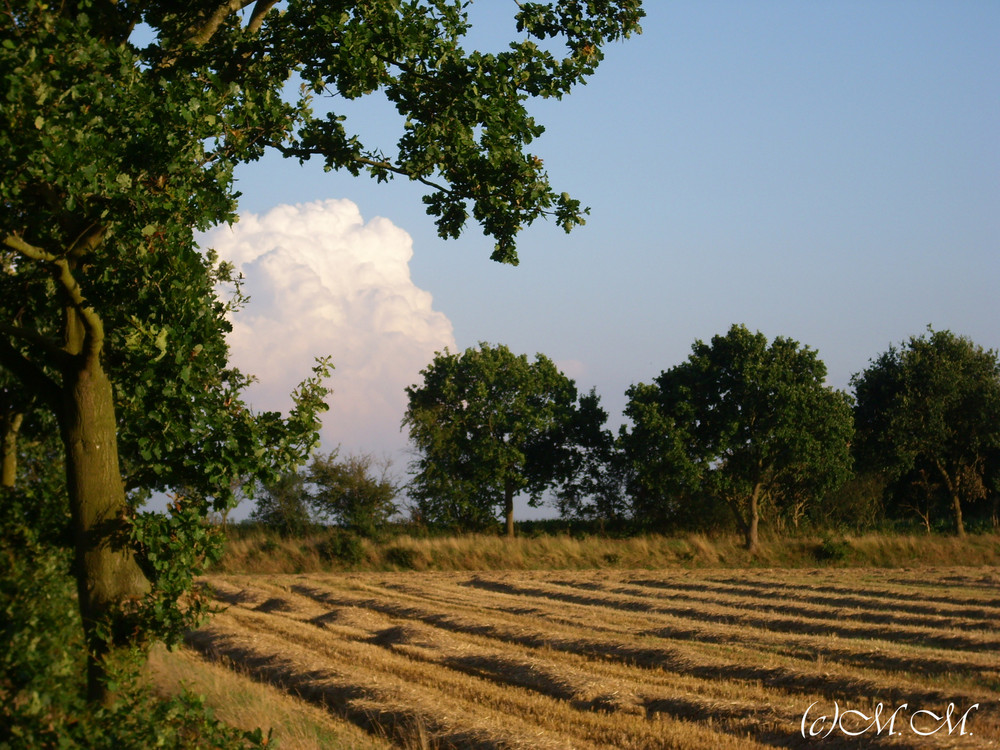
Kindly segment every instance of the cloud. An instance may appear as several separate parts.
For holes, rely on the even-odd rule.
[[[419,381],[419,371],[429,364],[436,350],[456,349],[451,322],[443,313],[433,310],[431,294],[413,285],[408,264],[413,252],[410,235],[386,219],[377,217],[365,223],[357,206],[349,200],[330,200],[277,207],[262,216],[246,213],[234,227],[218,227],[200,242],[234,264],[243,275],[250,303],[234,317],[230,341],[233,364],[260,379],[247,394],[255,409],[289,409],[291,390],[309,374],[315,356],[331,355],[336,369],[330,383],[334,390],[321,432],[327,449],[342,443],[345,449],[392,453],[404,447],[407,437],[398,429],[406,404],[405,387]]]
[[[577,359],[562,359],[554,362],[555,366],[564,374],[576,382],[578,389],[582,388],[580,381],[588,374],[588,369],[585,363]]]

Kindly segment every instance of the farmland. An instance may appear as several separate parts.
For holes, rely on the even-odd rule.
[[[214,576],[208,581],[226,610],[188,638],[190,647],[252,679],[274,686],[404,746],[547,748],[732,748],[816,746],[969,747],[1000,746],[1000,571],[986,568],[528,571]],[[898,707],[893,737],[874,728],[853,738],[846,736],[871,724],[851,714],[836,725],[819,717],[852,708],[870,717],[881,702],[883,724]],[[950,702],[955,706],[953,725],[967,712],[966,735],[936,728],[941,722],[919,710],[943,714]],[[803,713],[815,703],[804,726],[821,736],[803,740]]]

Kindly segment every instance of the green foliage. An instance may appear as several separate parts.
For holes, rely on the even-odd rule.
[[[80,667],[82,652],[73,650],[70,645],[79,643],[82,637],[79,615],[74,606],[72,580],[69,575],[70,556],[67,552],[41,544],[30,528],[12,524],[5,518],[5,532],[0,541],[0,640],[4,645],[0,652],[0,691],[2,711],[14,711],[17,695],[36,704],[40,712],[49,699],[48,694],[59,688],[69,693],[82,691],[83,682]],[[7,724],[5,716],[0,726]]]
[[[132,519],[130,545],[138,551],[138,559],[152,587],[142,607],[137,610],[130,623],[135,634],[131,639],[137,642],[142,638],[161,639],[169,646],[179,643],[185,632],[199,625],[214,610],[206,593],[194,586],[194,579],[222,557],[224,538],[222,528],[207,521],[206,502],[179,496],[169,505],[167,513],[142,513]]]
[[[353,566],[362,562],[365,558],[364,547],[360,539],[355,533],[341,529],[331,529],[328,535],[318,543],[317,550],[321,559],[327,562],[336,562],[348,566]]]
[[[842,485],[833,489],[815,506],[810,508],[809,517],[810,525],[819,528],[851,530],[859,532],[879,530],[885,526],[884,494],[886,487],[885,477],[878,472],[858,471]]]
[[[328,167],[385,180],[397,173],[429,187],[425,202],[443,237],[457,237],[471,215],[494,240],[496,260],[516,264],[515,235],[540,217],[551,216],[568,231],[587,213],[573,197],[553,191],[540,159],[526,149],[543,130],[526,111],[528,97],[560,97],[591,74],[601,59],[600,46],[639,31],[640,1],[527,3],[515,13],[523,39],[497,55],[465,51],[460,44],[469,27],[463,5],[446,0],[313,3],[309,0],[224,4],[211,8],[201,3],[53,3],[25,0],[0,13],[0,74],[4,99],[0,123],[0,386],[16,385],[16,400],[56,414],[67,449],[69,503],[75,505],[73,537],[79,540],[80,603],[89,624],[141,597],[168,632],[179,622],[157,595],[148,599],[136,556],[166,597],[182,579],[161,566],[206,542],[197,523],[173,520],[123,533],[122,524],[151,490],[170,490],[224,513],[238,485],[268,484],[304,460],[316,442],[317,414],[324,409],[326,363],[301,386],[291,415],[252,414],[241,397],[250,379],[227,366],[229,315],[242,301],[238,288],[228,302],[216,293],[218,283],[235,283],[231,268],[195,246],[193,231],[236,219],[233,171],[271,148],[296,159],[321,158]],[[364,146],[338,113],[316,116],[310,98],[329,90],[351,99],[381,91],[396,106],[404,122],[395,155]],[[298,98],[289,98],[284,89],[292,74],[306,82]]]
[[[35,538],[46,544],[65,547],[71,546],[71,517],[65,489],[65,471],[61,444],[54,433],[33,430],[33,422],[41,413],[33,412],[25,422],[16,444],[17,482],[13,487],[0,487],[0,530],[8,534],[18,533],[14,530],[20,527],[31,530]]]
[[[338,449],[329,453],[314,456],[308,468],[291,472],[257,490],[256,505],[250,519],[287,536],[303,536],[321,525],[336,525],[362,536],[371,537],[379,534],[397,510],[395,502],[398,488],[391,475],[391,460],[376,461],[370,454],[349,455],[341,459]]]
[[[423,385],[408,387],[409,402],[403,422],[409,429],[410,440],[419,456],[412,465],[411,495],[415,498],[421,521],[465,529],[485,529],[493,523],[498,509],[510,515],[514,496],[525,491],[533,504],[539,502],[544,491],[560,484],[569,486],[576,471],[587,464],[587,456],[573,454],[574,428],[580,425],[575,384],[555,367],[551,360],[539,353],[531,363],[525,355],[515,355],[506,347],[481,343],[478,349],[470,348],[461,354],[439,353],[422,373]],[[593,403],[588,427],[598,432],[606,415]]]
[[[600,399],[594,388],[588,394],[580,396],[578,404],[559,446],[558,458],[561,464],[558,484],[554,491],[557,507],[561,517],[579,520],[590,520],[613,524],[622,522],[629,515],[626,501],[627,467],[612,432],[604,426],[609,415],[600,405]]]
[[[264,485],[257,491],[256,506],[250,515],[251,520],[276,531],[284,536],[302,536],[315,527],[308,507],[304,476],[298,470],[286,474],[275,481]]]
[[[95,707],[86,700],[83,633],[66,551],[38,542],[30,528],[7,525],[8,534],[0,540],[0,641],[5,645],[0,651],[0,750],[20,750],[54,748],[87,750],[150,747],[185,749],[193,747],[227,749],[265,747],[268,739],[259,731],[241,732],[218,722],[200,700],[186,693],[169,700],[159,700],[138,684],[138,660],[127,657],[112,672],[116,697],[109,706]]]
[[[822,539],[820,543],[816,548],[814,553],[817,560],[821,562],[844,562],[850,557],[852,550],[850,543],[845,540],[836,540],[827,536]]]
[[[893,511],[897,514],[918,513],[929,529],[934,519],[950,511],[956,530],[964,532],[963,514],[978,508],[985,518],[992,482],[1000,468],[997,463],[1000,446],[1000,362],[996,352],[984,350],[966,338],[947,331],[928,330],[927,335],[909,338],[900,348],[892,347],[873,361],[867,370],[855,375],[857,439],[855,449],[860,464],[870,471],[883,473],[890,484]]]
[[[629,389],[626,416],[632,420],[632,430],[623,430],[622,441],[633,479],[636,514],[687,524],[704,513],[716,515],[722,503],[729,506],[750,547],[756,544],[757,522],[762,512],[790,513],[844,482],[850,474],[851,409],[847,396],[824,386],[826,370],[815,351],[780,336],[769,345],[765,336],[734,325],[725,336],[715,336],[709,345],[697,340],[688,361],[661,374],[652,385],[640,384]]]
[[[336,524],[366,537],[375,536],[398,510],[395,500],[399,490],[391,475],[391,462],[388,458],[378,461],[370,454],[349,455],[343,458],[339,458],[339,449],[324,455],[318,455],[313,458],[305,477],[312,487],[308,501],[314,515],[324,522]]]

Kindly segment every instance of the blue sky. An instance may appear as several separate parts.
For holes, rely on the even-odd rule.
[[[542,352],[564,365],[583,391],[595,385],[617,425],[626,388],[684,360],[695,338],[706,339],[736,323],[811,345],[828,364],[831,385],[847,389],[849,378],[890,345],[933,326],[962,333],[987,348],[1000,348],[1000,4],[992,0],[849,2],[699,2],[647,2],[643,35],[608,48],[606,60],[590,83],[560,102],[541,102],[531,108],[548,130],[534,145],[557,191],[567,190],[593,209],[587,225],[566,236],[552,224],[535,224],[519,241],[520,267],[510,268],[489,261],[492,244],[474,225],[457,241],[441,241],[423,210],[420,187],[403,181],[383,185],[270,156],[238,173],[242,210],[262,215],[275,206],[345,198],[357,205],[365,221],[383,216],[412,237],[411,282],[433,296],[433,308],[450,320],[458,349],[488,340],[526,353]],[[474,6],[472,18],[483,23],[476,42],[495,49],[514,36],[512,2],[490,0]],[[390,151],[399,121],[385,104],[376,101],[350,107],[348,122]]]

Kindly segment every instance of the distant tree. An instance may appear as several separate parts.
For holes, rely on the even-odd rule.
[[[613,432],[605,427],[609,415],[600,405],[600,398],[592,388],[588,394],[580,396],[576,411],[568,426],[567,434],[560,446],[560,459],[562,463],[559,480],[554,492],[557,509],[561,517],[600,521],[622,521],[628,516],[624,483],[623,465]]]
[[[860,464],[867,469],[883,472],[890,479],[897,504],[918,512],[929,530],[934,507],[949,506],[957,534],[965,535],[963,509],[987,497],[995,469],[990,466],[1000,447],[1000,364],[995,351],[983,349],[965,337],[929,328],[926,336],[912,337],[899,348],[891,347],[851,380],[856,394],[855,420],[857,427],[856,453]]]
[[[788,504],[822,496],[829,489],[845,481],[850,473],[851,410],[848,396],[824,385],[826,369],[814,351],[786,338],[777,338],[769,345],[763,333],[752,333],[742,325],[734,325],[725,336],[715,336],[709,345],[697,340],[687,361],[661,374],[652,385],[640,384],[629,389],[626,413],[634,426],[623,433],[623,444],[634,475],[637,510],[657,512],[657,503],[669,506],[663,517],[688,514],[707,504],[710,513],[719,502],[727,504],[744,536],[746,547],[752,551],[757,546],[759,521],[766,508],[775,513]]]
[[[315,517],[320,520],[339,525],[365,536],[374,536],[397,511],[396,498],[399,488],[391,473],[392,463],[388,458],[379,460],[367,452],[340,458],[339,449],[326,454],[314,456],[305,477],[311,487],[309,502]]]
[[[418,456],[411,466],[414,476],[410,489],[422,518],[438,523],[468,528],[480,528],[492,523],[498,510],[504,514],[508,536],[514,535],[514,497],[525,491],[533,504],[540,503],[544,492],[563,481],[574,462],[565,452],[576,416],[577,391],[574,382],[558,370],[551,360],[539,353],[532,363],[525,355],[514,355],[506,346],[483,343],[460,354],[439,353],[422,373],[424,383],[407,388],[409,403],[403,422]]]
[[[276,531],[285,536],[302,536],[314,525],[308,502],[308,496],[305,486],[305,479],[301,471],[293,471],[285,474],[274,481],[266,483],[256,494],[256,506],[250,515],[251,520]]]

